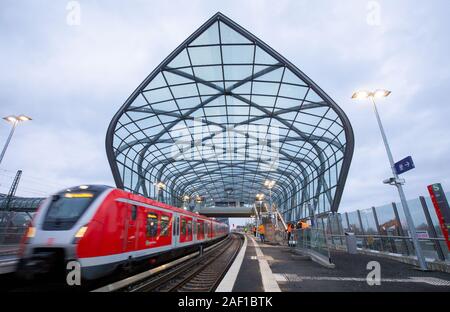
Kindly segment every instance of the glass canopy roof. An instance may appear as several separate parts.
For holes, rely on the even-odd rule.
[[[263,42],[221,13],[217,13],[168,56],[138,87],[114,117],[108,130],[106,141],[107,154],[117,187],[180,206],[185,202],[198,200],[208,205],[231,201],[253,205],[257,194],[272,194],[272,199],[287,220],[297,220],[310,214],[337,210],[353,153],[353,132],[346,115],[318,86],[292,64]],[[266,180],[276,181],[271,191],[263,185]]]

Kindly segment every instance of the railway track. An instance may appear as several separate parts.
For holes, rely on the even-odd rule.
[[[176,291],[183,292],[203,292],[214,291],[227,271],[242,246],[243,238],[240,234],[230,234],[227,238],[206,249],[202,255],[192,256],[187,256],[181,259],[146,272],[142,273],[136,275],[98,289],[93,290],[99,292],[117,291],[124,292],[172,292]]]

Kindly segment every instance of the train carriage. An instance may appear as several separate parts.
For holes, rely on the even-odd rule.
[[[153,265],[178,257],[228,235],[228,226],[206,217],[134,194],[121,190],[105,186],[89,185],[69,188],[50,197],[41,205],[23,240],[18,270],[35,273],[44,273],[54,270],[63,270],[68,261],[78,261],[81,266],[82,278],[88,280],[96,279],[107,275],[119,269],[126,270]]]

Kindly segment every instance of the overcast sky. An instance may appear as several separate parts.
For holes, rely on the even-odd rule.
[[[377,102],[396,161],[411,154],[417,168],[403,176],[407,179],[406,192],[408,198],[427,194],[426,185],[440,181],[446,189],[450,190],[450,106],[447,99],[450,88],[450,68],[448,63],[450,52],[450,1],[426,1],[270,1],[136,1],[33,1],[1,0],[0,5],[0,116],[23,113],[32,116],[33,121],[19,126],[0,168],[0,192],[7,192],[11,178],[17,169],[23,169],[23,182],[19,188],[20,195],[36,196],[54,191],[61,187],[84,183],[114,184],[105,153],[104,141],[106,130],[113,115],[142,80],[180,43],[216,12],[220,11],[263,40],[296,65],[333,98],[344,110],[352,123],[356,140],[354,156],[340,210],[348,211],[399,200],[394,188],[382,184],[382,180],[390,176],[390,170],[373,111],[368,102],[355,102],[350,99],[353,90],[387,88],[392,91],[391,97]],[[0,145],[6,140],[10,127],[5,121],[0,126]],[[81,13],[79,21],[73,14],[78,3]]]

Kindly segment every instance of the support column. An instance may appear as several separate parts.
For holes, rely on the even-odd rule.
[[[381,251],[385,251],[384,248],[384,246],[383,237],[381,237],[379,221],[378,218],[375,207],[372,207],[372,210],[376,226],[377,230],[377,234],[380,236],[379,239],[380,239]]]
[[[364,248],[368,248],[367,240],[365,236],[365,233],[362,221],[360,210],[358,208],[357,213],[358,217],[361,231],[363,236],[363,244]]]
[[[392,202],[392,206],[394,211],[395,217],[397,221],[398,225],[398,235],[404,237],[405,235],[402,226],[399,216],[398,211],[396,204],[397,203]],[[409,255],[410,254],[408,246],[406,239],[402,239],[404,245],[406,250],[407,255]]]
[[[445,256],[443,252],[442,248],[438,240],[437,239],[438,237],[434,226],[431,218],[424,196],[419,197],[424,213],[428,226],[428,232],[430,237],[434,239],[433,241],[435,246],[435,249],[438,255],[439,260],[444,261],[445,261]]]
[[[347,228],[350,232],[351,229],[349,221],[348,213],[346,211],[345,213],[347,225]]]

